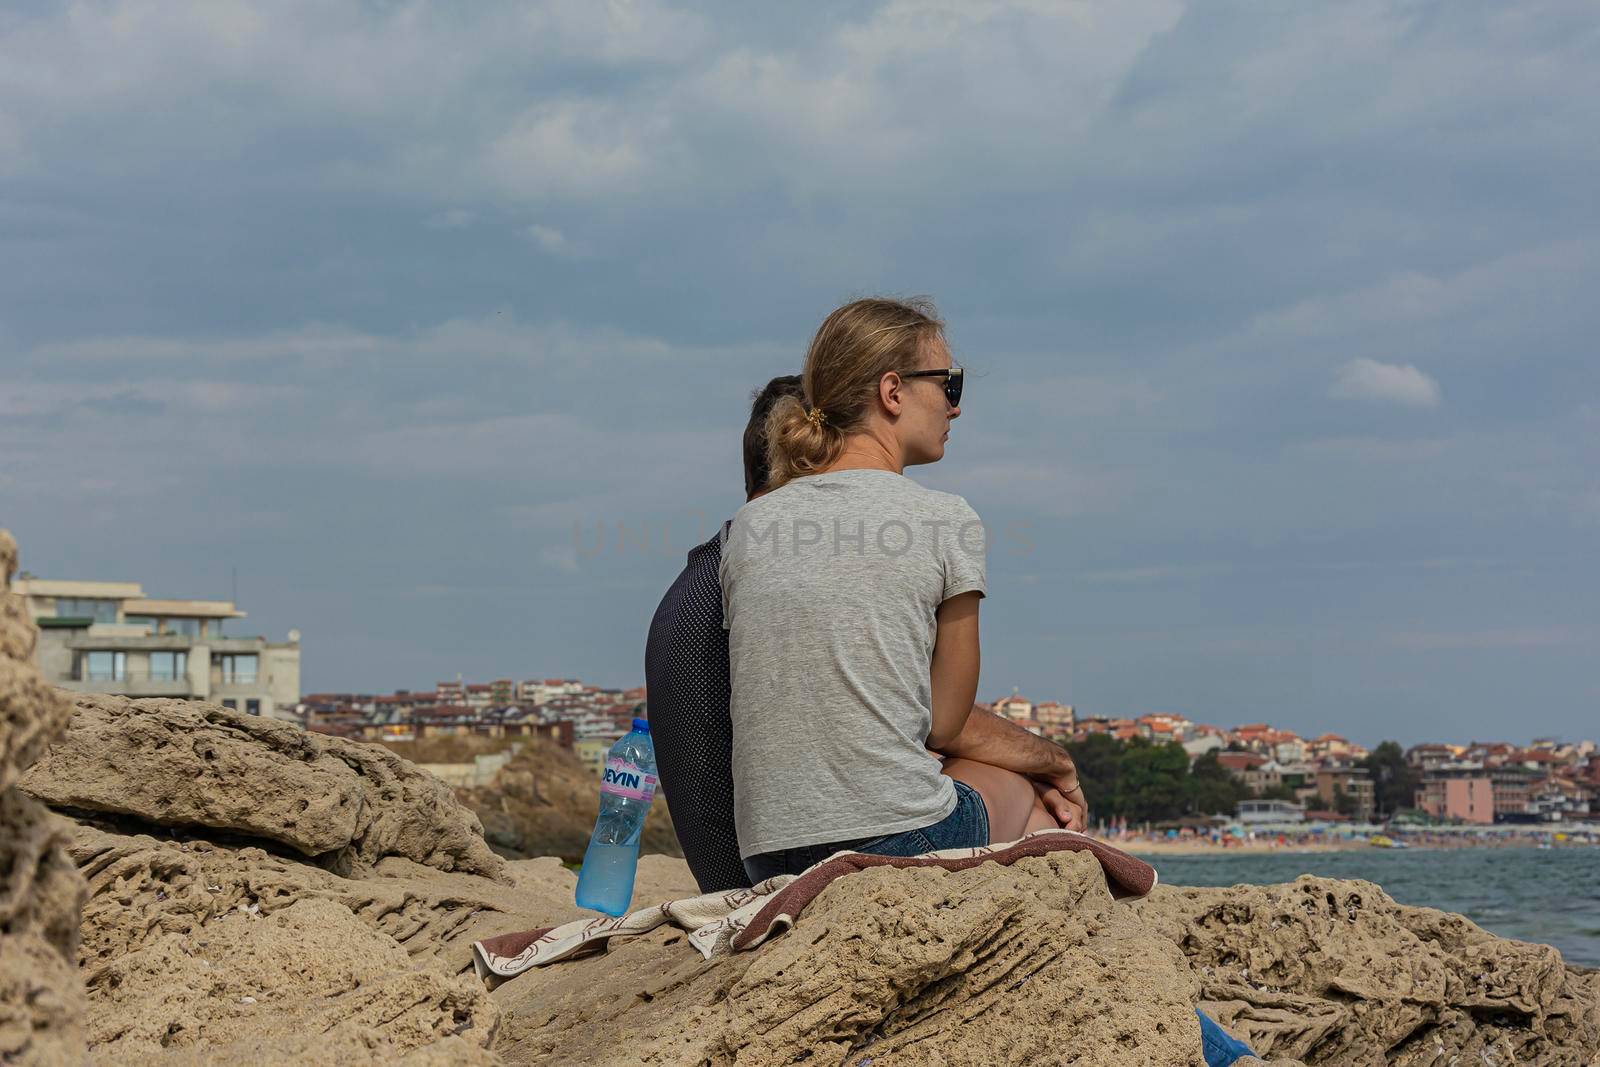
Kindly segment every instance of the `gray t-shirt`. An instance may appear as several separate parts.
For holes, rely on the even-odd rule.
[[[947,816],[957,804],[954,786],[924,746],[932,723],[930,670],[938,606],[951,596],[986,589],[984,529],[974,510],[960,496],[933,491],[889,470],[855,469],[800,478],[743,506],[733,518],[720,563],[724,626],[729,632],[735,818],[741,858],[783,849],[891,834],[932,825]]]

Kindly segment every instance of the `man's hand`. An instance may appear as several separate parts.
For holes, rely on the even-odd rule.
[[[1083,832],[1087,831],[1088,817],[1087,801],[1074,767],[1064,773],[1032,778],[1032,784],[1042,803],[1062,828]]]

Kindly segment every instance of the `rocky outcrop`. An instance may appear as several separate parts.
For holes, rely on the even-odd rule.
[[[161,936],[137,951],[115,957],[94,969],[88,987],[94,1007],[89,1041],[101,1056],[119,1063],[166,1062],[170,1053],[195,1052],[206,1062],[342,1064],[358,1053],[360,1062],[389,1062],[421,1047],[461,1064],[494,1062],[482,1049],[492,1034],[497,1015],[472,976],[450,976],[435,968],[412,966],[403,948],[338,902],[311,898],[299,900],[271,912],[241,907],[181,934]]]
[[[1373,883],[1305,877],[1293,883],[1263,887],[1163,888],[1129,908],[1142,922],[1177,943],[1200,981],[1203,1006],[1259,1052],[1319,1063],[1432,1064],[1445,1055],[1476,1063],[1590,1063],[1600,1056],[1600,973],[1567,966],[1552,947],[1494,937],[1458,915],[1398,904]]]
[[[252,846],[223,846],[195,838],[163,840],[147,835],[125,835],[80,822],[70,852],[88,880],[89,898],[82,915],[82,969],[87,986],[89,1048],[104,1062],[247,1062],[252,1064],[499,1063],[484,1049],[500,1025],[501,1013],[470,971],[470,943],[490,934],[566,922],[583,914],[573,903],[574,875],[552,858],[507,863],[504,882],[389,857],[358,880]],[[682,862],[663,870],[657,857],[642,862],[636,901],[665,899],[694,891]]]
[[[15,788],[15,781],[60,733],[69,715],[70,703],[41,680],[31,660],[37,635],[20,599],[8,590],[16,565],[16,546],[9,533],[0,529],[0,1063],[81,1064],[84,1050],[84,989],[76,964],[79,912],[86,888],[64,848],[70,837],[69,826]]]
[[[566,920],[579,915],[567,887],[565,900],[553,887],[544,861],[521,861],[507,868],[507,883],[459,873],[441,872],[401,859],[385,860],[366,876],[355,880],[254,847],[225,847],[200,839],[161,840],[147,835],[124,835],[81,823],[70,851],[88,881],[90,894],[83,911],[82,959],[91,991],[97,987],[98,968],[142,950],[170,935],[188,936],[236,913],[268,916],[303,901],[333,901],[419,962],[438,962],[451,974],[470,966],[470,941],[490,934]],[[519,881],[517,867],[534,867],[532,875]]]
[[[477,816],[457,802],[448,786],[380,747],[307,732],[291,723],[260,719],[208,704],[177,700],[85,695],[78,698],[67,733],[22,780],[22,788],[54,807],[131,817],[149,825],[215,831],[277,843],[344,873],[361,872],[387,856],[399,856],[439,869],[503,878],[503,861],[486,846]]]
[[[79,1064],[84,1046],[84,990],[76,963],[79,912],[84,896],[84,883],[64,851],[70,835],[65,823],[13,788],[0,793],[0,1063]]]
[[[499,1049],[508,1062],[612,1063],[622,1049],[632,1063],[782,1065],[808,1049],[807,1064],[1013,1063],[1198,1064],[1199,1036],[1194,1007],[1200,984],[1175,944],[1110,897],[1100,866],[1089,854],[1059,853],[1002,866],[988,864],[964,871],[872,868],[836,881],[811,904],[794,930],[756,951],[708,964],[684,944],[681,933],[660,929],[594,960],[575,961],[524,974],[494,992],[506,1013]]]
[[[65,728],[71,712],[70,703],[56,690],[43,681],[32,661],[38,633],[21,598],[10,592],[10,580],[17,567],[17,546],[8,531],[0,528],[0,790],[10,789],[25,770],[34,763]]]
[[[1143,901],[1111,902],[1092,859],[1063,855],[959,872],[874,869],[838,880],[820,895],[790,933],[752,953],[706,964],[671,930],[659,929],[600,956],[528,972],[494,991],[505,1017],[497,1047],[507,1062],[606,1063],[621,1048],[636,1062],[782,1064],[804,1048],[807,1063],[860,1065],[1021,1063],[1198,1064],[1193,1006],[1201,1007],[1273,1063],[1430,1065],[1454,1063],[1584,1065],[1600,1062],[1600,972],[1566,966],[1553,948],[1494,937],[1457,915],[1397,904],[1371,883],[1306,877],[1286,885],[1216,889],[1159,888]]]
[[[737,1064],[953,1064],[1071,1060],[1100,1064],[1198,1064],[1197,1003],[1279,1063],[1442,1063],[1463,1052],[1482,1062],[1587,1063],[1600,1054],[1595,973],[1565,967],[1552,949],[1496,939],[1456,916],[1397,905],[1368,883],[1308,880],[1284,886],[1206,890],[1160,888],[1145,902],[1113,901],[1092,858],[1066,853],[961,871],[873,869],[841,879],[818,896],[791,931],[754,951],[704,962],[679,932],[664,927],[603,954],[532,971],[487,993],[466,975],[472,939],[574,919],[573,873],[551,858],[506,863],[501,882],[389,855],[347,877],[281,848],[171,834],[128,834],[125,823],[77,815],[69,855],[89,881],[81,955],[87,985],[90,1052],[106,1062],[326,1063],[427,1062]],[[694,892],[682,861],[645,857],[635,905]]]

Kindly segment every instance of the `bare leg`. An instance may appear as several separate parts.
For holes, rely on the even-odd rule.
[[[942,773],[967,784],[977,791],[983,799],[988,813],[991,843],[1012,841],[1036,830],[1058,828],[1059,824],[1043,805],[1029,779],[1014,772],[992,765],[960,758],[950,758],[943,761]]]

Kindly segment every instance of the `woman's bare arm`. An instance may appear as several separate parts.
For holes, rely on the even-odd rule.
[[[931,665],[932,725],[926,744],[929,748],[938,750],[954,741],[965,728],[976,698],[980,664],[979,631],[979,592],[973,591],[952,597],[941,604],[936,613],[936,636]]]
[[[1065,749],[991,713],[973,712],[980,666],[978,612],[979,593],[970,592],[945,600],[937,612],[937,632],[931,667],[933,722],[926,747],[943,755],[990,764],[1031,778],[1045,806],[1063,827],[1084,830],[1087,819],[1087,807],[1073,761]]]

